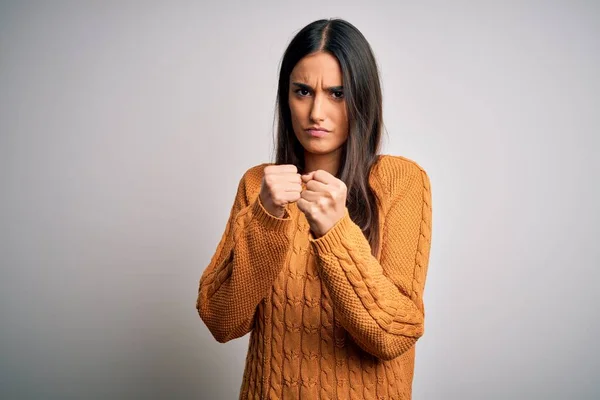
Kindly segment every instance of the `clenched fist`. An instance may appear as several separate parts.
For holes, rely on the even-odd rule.
[[[265,167],[259,196],[264,208],[272,215],[281,218],[285,215],[285,206],[289,203],[295,202],[301,197],[302,187],[302,180],[295,165],[288,164],[286,165],[270,165]]]
[[[316,238],[323,236],[345,216],[346,209],[347,187],[345,183],[328,172],[324,170],[317,170],[301,176],[302,180],[306,183],[306,189],[301,194],[301,198],[297,202],[298,208],[305,214],[311,230]]]

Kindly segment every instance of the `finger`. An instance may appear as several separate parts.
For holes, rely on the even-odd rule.
[[[293,183],[289,184],[289,183],[285,185],[284,190],[284,191],[289,192],[298,192],[298,193],[302,192],[302,185],[298,183]]]
[[[277,188],[282,188],[286,191],[288,187],[295,187],[295,185],[299,185],[301,187],[302,183],[299,174],[287,174],[283,175],[279,174],[274,174],[270,173],[265,175],[265,181],[272,189]]]
[[[301,200],[301,193],[299,192],[286,192],[288,202],[297,202],[300,198]]]
[[[337,178],[328,172],[324,170],[317,170],[312,173],[312,179],[325,184],[329,184],[334,182],[338,179]]]
[[[283,192],[281,195],[282,199],[283,199],[289,203],[298,201],[301,197],[301,193],[297,191],[291,191],[287,192]]]
[[[295,165],[291,164],[283,164],[281,165],[276,165],[276,173],[281,174],[294,174],[298,172],[297,168]]]
[[[281,192],[277,194],[275,202],[278,204],[295,202],[300,198],[301,198],[300,192],[295,192],[289,191],[291,192]]]
[[[285,173],[287,174],[271,174],[271,178],[274,180],[272,181],[283,185],[292,184],[302,184],[302,180],[299,174],[289,173]]]
[[[302,181],[307,182],[313,179],[313,177],[314,171],[306,174],[302,175]]]
[[[302,198],[299,198],[296,202],[298,209],[304,213],[305,214],[309,212],[310,206],[311,203],[306,200]]]
[[[296,173],[292,174],[286,174],[284,179],[288,182],[291,183],[293,183],[302,184],[302,180],[300,174]]]
[[[280,165],[269,165],[264,168],[264,173],[267,174],[290,174],[297,173],[297,168],[295,165],[291,164],[284,164]]]
[[[301,197],[306,200],[310,202],[318,202],[322,195],[321,193],[312,191],[310,190],[305,190],[301,192]]]
[[[315,180],[312,180],[306,183],[306,189],[316,192],[324,192],[328,191],[329,185]]]

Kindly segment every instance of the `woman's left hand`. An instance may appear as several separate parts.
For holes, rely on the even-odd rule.
[[[320,237],[327,233],[345,214],[347,190],[345,183],[326,171],[322,170],[317,170],[302,176],[302,181],[306,183],[306,189],[301,192],[301,197],[297,202],[297,206],[305,215],[312,231],[315,237]]]

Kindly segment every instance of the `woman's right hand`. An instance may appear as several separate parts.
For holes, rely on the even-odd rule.
[[[283,165],[270,165],[265,167],[259,196],[264,208],[272,215],[281,218],[285,215],[285,206],[289,203],[295,202],[301,197],[302,187],[302,181],[295,165],[289,164]]]

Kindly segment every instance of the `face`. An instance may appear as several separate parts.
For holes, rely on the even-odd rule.
[[[304,148],[306,152],[319,155],[339,153],[348,136],[348,125],[342,78],[342,72],[338,60],[329,53],[319,52],[304,57],[296,64],[290,76],[289,105],[294,133]]]

